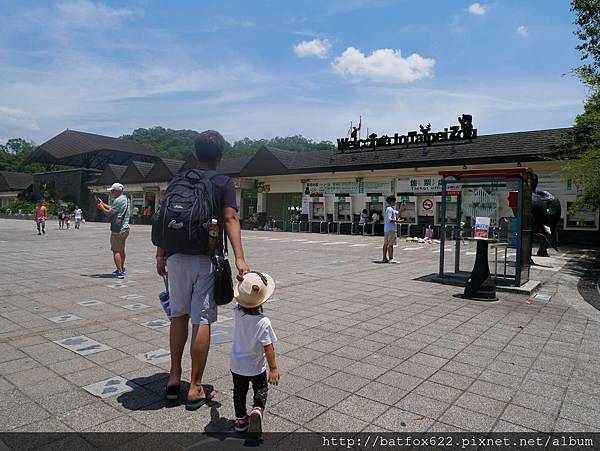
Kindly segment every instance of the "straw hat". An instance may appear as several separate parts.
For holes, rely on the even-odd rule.
[[[234,289],[234,296],[239,305],[248,308],[254,308],[263,304],[272,296],[275,289],[275,282],[272,277],[267,274],[256,272],[250,272],[242,276],[238,275],[237,278],[238,282]]]

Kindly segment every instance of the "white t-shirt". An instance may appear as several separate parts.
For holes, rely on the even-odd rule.
[[[375,211],[372,215],[372,221],[375,222],[379,221],[379,216]]]
[[[81,219],[82,217],[82,210],[80,209],[76,209],[74,213],[75,213],[75,219]]]
[[[264,351],[264,346],[275,343],[277,339],[272,327],[270,320],[262,314],[256,315],[245,314],[242,310],[236,307],[234,310],[235,314],[235,326],[233,334],[233,342],[230,357],[230,367],[231,371],[237,374],[245,376],[255,376],[260,374],[266,370],[266,363]]]

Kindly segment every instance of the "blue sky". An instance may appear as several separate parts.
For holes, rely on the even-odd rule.
[[[298,1],[276,0],[255,1],[59,0],[54,1],[0,0],[3,25],[0,29],[0,141],[16,136],[42,142],[67,128],[117,136],[138,128],[159,125],[172,128],[218,129],[231,141],[245,137],[264,138],[301,134],[309,138],[334,140],[346,133],[350,122],[363,117],[363,125],[378,133],[402,132],[417,128],[419,123],[431,123],[435,130],[454,123],[461,113],[471,113],[480,134],[570,126],[582,107],[587,91],[569,71],[579,64],[572,14],[567,0],[502,0],[477,2],[457,0],[320,0]]]

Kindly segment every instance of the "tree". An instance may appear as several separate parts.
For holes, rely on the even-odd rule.
[[[129,139],[148,146],[160,153],[166,158],[185,160],[192,151],[194,139],[200,134],[196,131],[192,130],[175,130],[156,126],[148,129],[140,128],[134,130],[132,134],[120,136],[124,139]]]
[[[594,209],[600,209],[600,0],[572,0],[571,9],[577,16],[575,23],[577,27],[575,34],[581,42],[576,48],[580,51],[583,64],[574,70],[581,80],[590,89],[590,94],[586,101],[583,112],[576,117],[574,127],[565,142],[561,156],[565,161],[564,168],[573,175],[577,185],[582,188],[583,193],[574,204],[575,209],[586,207]]]
[[[322,150],[331,150],[335,148],[334,144],[329,141],[323,141],[317,142],[299,135],[285,137],[277,137],[269,139],[263,139],[253,140],[246,137],[242,140],[239,140],[234,143],[230,150],[226,150],[225,156],[232,158],[254,155],[262,146],[268,146],[295,152],[306,152]]]
[[[43,166],[39,164],[25,165],[24,162],[29,155],[34,151],[37,146],[31,141],[27,141],[22,138],[11,138],[4,144],[0,144],[0,170],[19,172],[27,172],[31,173],[40,172],[44,170]]]

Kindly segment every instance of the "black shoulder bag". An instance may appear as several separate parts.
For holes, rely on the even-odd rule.
[[[233,289],[232,272],[230,264],[227,258],[228,254],[227,237],[224,226],[222,228],[222,233],[224,249],[223,256],[218,251],[218,246],[214,245],[214,252],[212,258],[214,273],[214,297],[216,305],[225,305],[232,301],[234,294]]]
[[[127,205],[125,210],[121,216],[119,217],[112,217],[110,229],[112,233],[120,233],[121,231],[121,227],[122,227],[125,216],[127,214],[129,206],[129,202],[127,202]]]

